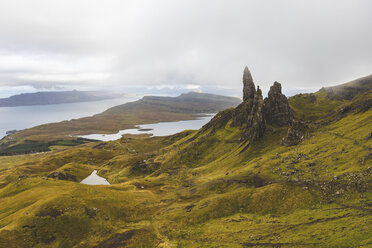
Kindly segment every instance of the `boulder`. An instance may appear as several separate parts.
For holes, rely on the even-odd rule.
[[[294,120],[292,123],[292,124],[288,130],[287,136],[282,139],[281,144],[286,146],[290,146],[299,144],[300,143],[308,136],[309,136],[307,129],[308,129],[306,124],[303,122]]]

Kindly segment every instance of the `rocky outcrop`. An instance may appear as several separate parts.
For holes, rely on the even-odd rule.
[[[245,66],[243,77],[243,102],[231,112],[232,120],[232,126],[236,126],[244,128],[241,140],[249,139],[251,141],[257,140],[263,136],[266,129],[266,124],[281,126],[288,126],[292,123],[293,115],[288,103],[286,96],[281,91],[281,87],[280,83],[276,82],[271,87],[267,98],[263,101],[262,92],[257,86],[257,91],[249,69]]]
[[[264,102],[264,114],[266,122],[270,125],[287,126],[291,124],[293,119],[293,115],[291,110],[286,96],[282,93],[281,88],[281,84],[277,82],[274,82],[273,86],[270,87],[270,91],[268,92],[268,96]]]
[[[256,140],[263,136],[265,129],[265,122],[263,112],[264,107],[264,103],[262,95],[262,91],[258,87],[256,91],[251,75],[247,67],[246,67],[244,71],[243,80],[243,97],[244,101],[236,108],[232,112],[232,126],[236,126],[243,127],[243,132],[241,140],[245,140],[248,139],[252,141]]]
[[[256,92],[255,87],[253,80],[253,79],[249,70],[248,67],[245,67],[243,75],[243,101],[253,100],[254,97]]]
[[[243,102],[232,111],[232,124],[230,125],[237,127],[243,126],[247,124],[247,120],[249,115],[251,112],[253,105],[253,97],[252,100],[246,101]]]
[[[286,146],[290,146],[299,144],[301,142],[309,135],[307,131],[308,128],[304,122],[294,120],[292,123],[292,124],[288,130],[287,136],[282,139],[281,144]]]
[[[249,129],[249,134],[248,136],[251,141],[256,140],[262,137],[265,131],[265,121],[263,113],[264,106],[264,102],[261,91],[258,87],[256,92],[254,96],[251,112],[249,114],[247,121],[247,126]]]
[[[263,101],[262,92],[258,86],[256,90],[249,68],[245,67],[243,77],[243,101],[239,106],[234,109],[229,109],[219,113],[211,121],[202,128],[202,131],[211,130],[213,134],[218,129],[223,128],[231,119],[231,126],[242,128],[242,135],[240,140],[244,141],[248,140],[253,141],[260,139],[264,135],[266,128],[266,124],[280,126],[288,126],[292,123],[293,117],[292,112],[289,106],[286,96],[281,93],[281,85],[277,82],[274,83],[270,90],[267,98]]]
[[[280,126],[290,126],[293,120],[293,115],[286,96],[282,94],[281,83],[275,82],[271,87],[267,98],[263,100],[261,91],[258,87],[256,92],[254,83],[249,69],[245,66],[243,77],[243,103],[236,108],[233,114],[233,120],[232,124],[235,126],[244,126],[244,130],[242,139],[247,139],[248,137],[251,141],[256,140],[263,136],[266,129],[266,124]]]

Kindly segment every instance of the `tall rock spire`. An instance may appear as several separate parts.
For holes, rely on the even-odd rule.
[[[252,101],[254,97],[256,92],[254,83],[250,72],[247,66],[246,66],[244,70],[243,79],[243,101],[248,101],[246,100],[252,99]]]

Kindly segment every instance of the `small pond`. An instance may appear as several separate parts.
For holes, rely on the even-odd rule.
[[[94,170],[91,174],[80,182],[80,183],[84,184],[93,185],[110,185],[110,183],[104,178],[97,175],[97,170]]]

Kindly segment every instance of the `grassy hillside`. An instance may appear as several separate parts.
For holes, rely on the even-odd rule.
[[[331,99],[321,90],[313,95],[308,94],[298,95],[289,99],[296,118],[307,122],[309,135],[303,142],[294,146],[281,146],[281,139],[287,135],[287,127],[269,127],[262,139],[254,142],[240,142],[242,129],[230,125],[231,121],[220,121],[223,112],[210,124],[198,131],[187,131],[167,137],[127,136],[117,141],[80,144],[76,147],[54,146],[51,152],[0,158],[0,247],[337,247],[372,247],[372,195],[370,186],[372,160],[372,111],[370,103],[372,92],[360,94],[351,100]],[[81,180],[95,169],[112,184],[108,186],[94,186],[79,184]],[[67,180],[53,179],[53,172],[65,175]]]
[[[372,75],[369,75],[343,84],[329,87],[322,88],[321,90],[327,93],[328,97],[334,99],[345,99],[350,100],[364,91],[364,92],[369,91],[372,89]]]

